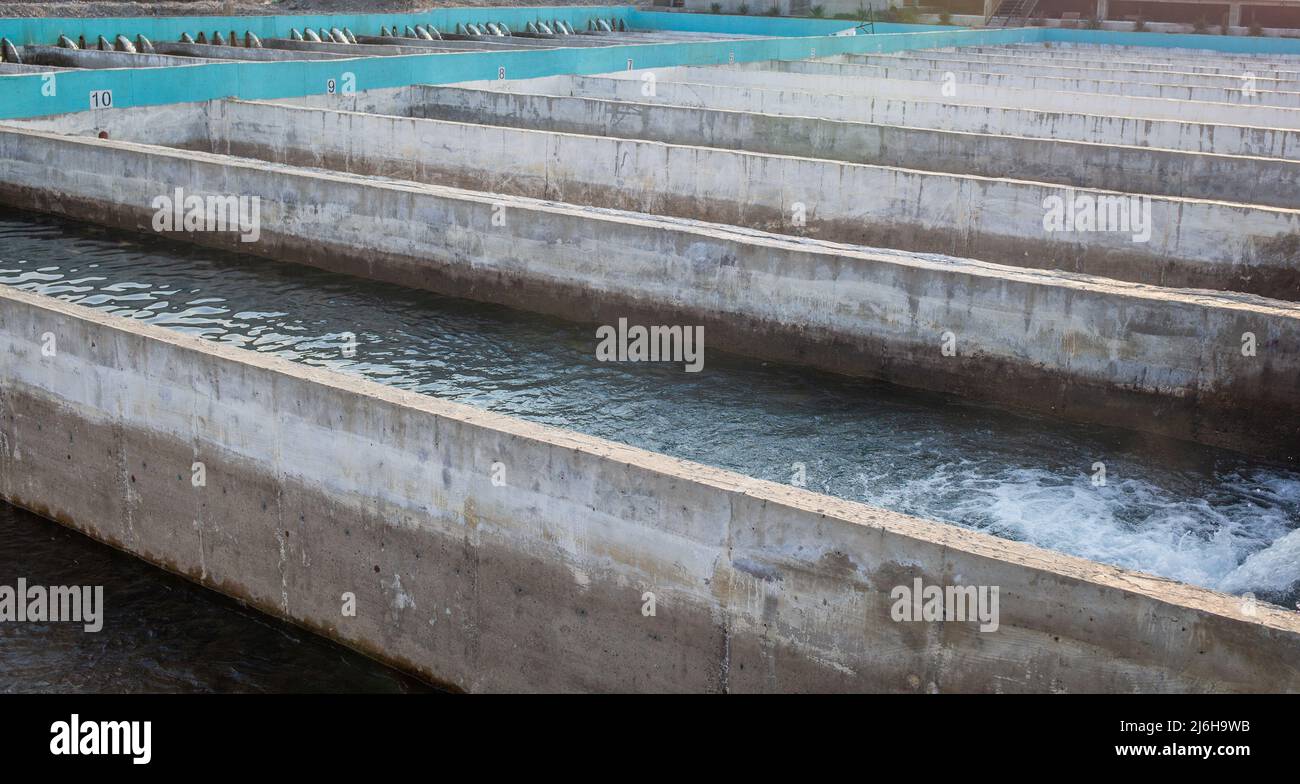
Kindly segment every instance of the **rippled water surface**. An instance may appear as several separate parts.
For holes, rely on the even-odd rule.
[[[594,329],[495,307],[179,243],[11,212],[0,214],[0,282],[219,341],[369,378],[373,380],[783,482],[803,463],[810,489],[937,519],[1084,557],[1237,593],[1247,592],[1294,608],[1300,590],[1300,472],[1218,450],[1136,436],[1121,430],[1073,425],[862,381],[708,353],[703,373],[686,374],[680,365],[596,362]],[[1107,484],[1094,487],[1092,466],[1104,462]],[[357,336],[355,357],[342,356],[347,332]]]

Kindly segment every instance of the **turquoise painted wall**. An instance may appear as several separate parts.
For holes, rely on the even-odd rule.
[[[360,34],[375,33],[381,25],[424,23],[451,28],[458,22],[493,20],[517,26],[537,18],[561,18],[583,27],[592,16],[624,18],[633,28],[770,35],[763,39],[499,52],[436,53],[393,57],[361,57],[347,60],[207,63],[167,68],[86,70],[0,76],[0,119],[88,110],[92,92],[110,90],[114,107],[151,105],[229,97],[269,99],[324,93],[330,88],[365,90],[419,83],[437,84],[497,78],[503,69],[507,78],[525,78],[572,73],[599,73],[634,68],[714,64],[956,46],[1051,41],[1214,49],[1218,51],[1300,54],[1300,40],[1033,28],[978,30],[957,27],[878,24],[874,35],[837,36],[833,33],[854,27],[845,21],[637,11],[627,6],[447,9],[418,14],[219,17],[153,17],[122,19],[0,19],[0,35],[19,42],[53,43],[61,32],[72,37],[142,33],[156,40],[175,40],[181,32],[251,30],[263,37],[286,36],[290,28],[345,26]]]
[[[733,21],[744,21],[745,29],[805,36],[708,42],[646,44],[610,47],[496,52],[435,53],[394,57],[363,57],[345,60],[207,63],[166,68],[85,70],[0,76],[0,118],[29,117],[90,109],[92,92],[111,90],[113,106],[124,107],[227,98],[270,99],[326,93],[331,80],[336,89],[368,90],[417,83],[438,84],[498,78],[503,68],[507,78],[525,78],[573,73],[588,74],[635,68],[705,65],[773,59],[797,59],[853,52],[885,52],[966,44],[991,44],[1038,40],[1042,29],[972,31],[964,28],[903,26],[913,32],[834,37],[824,32],[845,29],[843,22],[662,13],[641,14],[628,7],[608,7],[491,9],[491,18],[517,21],[539,15],[550,19],[565,13],[584,24],[592,16],[622,15],[638,28],[638,18],[653,21],[659,29],[692,29],[692,25],[721,25],[720,29],[736,31]],[[26,36],[43,29],[44,41],[55,28],[69,35],[99,35],[107,23],[136,22],[124,32],[153,31],[157,40],[175,40],[169,31],[183,29],[221,29],[237,18],[259,23],[265,35],[284,35],[287,28],[311,19],[314,27],[343,22],[358,33],[417,16],[383,15],[364,17],[220,17],[123,20],[80,20],[85,28],[69,27],[69,20],[5,20],[0,26],[20,24]],[[442,9],[448,18],[482,19],[479,9]]]

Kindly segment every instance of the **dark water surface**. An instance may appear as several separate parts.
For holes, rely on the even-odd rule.
[[[31,586],[104,586],[103,629],[89,634],[80,623],[0,622],[0,692],[278,692],[311,693],[432,691],[429,686],[315,635],[279,621],[66,528],[0,502],[0,585],[15,587],[20,576]]]
[[[802,463],[812,490],[940,520],[1059,551],[1294,607],[1300,596],[1300,472],[1232,453],[1100,427],[1068,424],[882,385],[707,352],[703,373],[686,374],[679,364],[597,362],[595,328],[267,260],[11,211],[0,213],[0,282],[219,341],[562,427],[786,483]],[[232,668],[244,665],[238,638],[215,650],[170,636],[187,662],[221,654]],[[121,688],[151,688],[193,677],[190,664],[175,672],[124,671]],[[350,674],[373,686],[393,681],[380,671],[335,669],[333,684]],[[19,561],[0,561],[0,584],[20,565],[47,557],[15,549]],[[78,649],[48,654],[69,664],[98,655]],[[168,634],[140,611],[138,635]],[[252,611],[231,614],[231,624],[268,624]],[[169,579],[147,568],[131,579],[148,584]],[[1095,462],[1105,463],[1106,486],[1092,485]],[[356,336],[355,356],[343,356],[348,332]],[[5,529],[20,539],[24,527],[42,528],[32,522]],[[0,673],[6,669],[6,650],[0,650]]]

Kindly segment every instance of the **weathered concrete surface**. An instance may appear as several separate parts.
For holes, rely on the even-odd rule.
[[[69,69],[54,66],[26,64],[20,63],[0,62],[0,74],[15,74],[64,71]]]
[[[1300,615],[1265,606],[1246,616],[1240,599],[670,458],[311,368],[6,288],[0,300],[0,496],[153,563],[436,682],[472,691],[1139,691],[1143,692],[1300,691]],[[919,577],[925,584],[999,587],[999,629],[982,633],[975,622],[911,623],[891,620],[891,589]],[[492,485],[493,462],[506,465],[506,486]],[[194,462],[205,464],[206,486],[190,483]],[[356,617],[341,613],[345,593],[355,596]],[[45,334],[57,336],[57,354],[44,356]],[[642,613],[651,592],[656,612]]]
[[[1300,107],[1300,92],[1270,90],[1262,84],[1248,91],[1240,81],[1232,87],[1168,84],[1148,76],[1130,80],[1117,73],[1112,79],[1092,79],[1079,76],[1042,75],[1036,68],[1025,68],[1012,73],[984,72],[977,69],[912,67],[908,64],[887,67],[867,64],[813,61],[770,61],[740,64],[735,67],[750,71],[792,73],[841,77],[860,77],[869,80],[887,79],[936,84],[951,82],[959,97],[965,86],[995,87],[1127,97],[1146,97],[1159,99],[1292,108]]]
[[[24,128],[93,137],[104,131],[112,139],[137,139],[148,138],[161,145],[184,147],[192,146],[196,139],[206,139],[209,135],[209,101],[192,103],[170,104],[144,108],[116,109],[99,109],[55,115],[21,121],[15,124]]]
[[[806,89],[772,88],[658,81],[652,94],[648,96],[641,81],[600,77],[564,77],[477,85],[478,89],[527,92],[771,114],[814,117],[848,121],[1028,137],[1300,160],[1300,130],[1117,116],[1099,109],[1097,115],[1068,110],[1059,112],[947,103],[937,97],[921,99],[835,94]],[[297,99],[293,102],[312,106],[311,99]]]
[[[136,68],[193,65],[200,64],[205,61],[192,57],[181,57],[158,54],[136,53],[92,49],[82,50],[67,49],[55,46],[29,46],[22,47],[22,54],[24,61],[36,64],[75,68]]]
[[[1119,195],[1036,183],[638,141],[284,106],[255,102],[213,103],[207,140],[197,139],[185,147],[297,165],[399,178],[482,191],[687,218],[864,245],[943,253],[1042,269],[1061,269],[1143,283],[1259,293],[1283,299],[1300,299],[1300,259],[1290,252],[1287,237],[1300,238],[1300,211],[1200,200],[1149,198],[1148,222],[1118,231],[1082,233],[1044,231],[1044,206],[1048,198],[1129,199]],[[147,121],[113,126],[111,113],[104,118],[112,138],[152,142]],[[1147,241],[1133,241],[1143,231]]]
[[[1300,261],[1288,243],[1300,243],[1300,211],[1212,201],[1143,196],[1140,203],[1125,195],[1038,183],[631,140],[273,105],[259,102],[213,104],[209,151],[291,164],[399,178],[482,191],[687,218],[862,245],[941,253],[1040,269],[1059,269],[1143,283],[1257,293],[1290,300],[1300,299]],[[1118,231],[1082,233],[1044,230],[1045,206],[1053,196],[1065,204],[1081,198],[1117,201],[1143,222]],[[1122,212],[1104,209],[1113,225]]]
[[[1046,62],[1057,65],[1093,68],[1103,68],[1110,64],[1123,69],[1170,71],[1205,74],[1237,75],[1249,70],[1259,75],[1293,82],[1300,77],[1300,61],[1284,62],[1272,59],[1249,56],[1237,59],[1226,53],[1204,53],[1199,56],[1167,56],[1155,54],[1136,54],[1124,51],[1113,51],[1100,55],[1081,55],[1076,50],[1058,48],[1020,49],[1013,46],[1001,47],[971,47],[919,50],[914,53],[922,58],[935,56],[976,59],[984,62],[1021,63],[1028,65]],[[898,56],[909,57],[909,52],[899,52]]]
[[[158,54],[198,58],[258,61],[345,59],[345,55],[333,54],[324,52],[292,51],[284,49],[226,46],[209,44],[158,42],[153,44],[155,50]],[[359,56],[354,52],[351,56]]]
[[[1057,112],[1110,115],[1219,124],[1231,124],[1294,129],[1300,128],[1300,108],[1171,99],[968,84],[959,86],[957,94],[947,100],[951,103]],[[659,82],[698,83],[789,89],[852,96],[867,95],[925,100],[944,100],[945,83],[940,77],[934,80],[869,79],[859,76],[796,72],[799,66],[820,66],[815,63],[790,63],[791,71],[752,70],[747,65],[658,69],[654,71]],[[640,72],[607,73],[608,78],[640,80]]]
[[[1196,153],[1112,144],[1099,144],[830,120],[818,118],[464,88],[452,86],[414,86],[400,89],[383,113],[430,119],[701,146],[990,177],[1000,177],[1127,192],[1251,203],[1288,208],[1300,207],[1300,162],[1281,159]],[[358,111],[356,94],[336,102],[321,100],[316,105]]]
[[[368,44],[342,44],[335,42],[317,42],[280,38],[263,39],[263,48],[279,51],[291,51],[335,54],[350,57],[407,55],[405,54],[427,54],[433,51],[451,52],[460,50],[449,48],[436,49],[427,47]]]
[[[524,39],[509,38],[506,43],[484,40],[457,40],[453,39],[429,40],[400,37],[393,37],[357,35],[359,44],[372,44],[409,47],[447,51],[474,51],[497,50],[505,51],[523,49],[540,48],[545,49],[558,48],[559,44],[546,44],[546,42],[536,41],[516,47],[511,42]]]
[[[151,230],[155,197],[182,185],[189,194],[244,194],[261,200],[261,242],[242,244],[233,233],[203,232],[176,237],[382,280],[587,321],[611,323],[621,316],[656,324],[706,325],[712,347],[1003,403],[1070,418],[1168,435],[1284,459],[1300,458],[1300,305],[1240,295],[1180,291],[954,259],[866,249],[694,222],[332,173],[214,155],[31,131],[0,130],[0,158],[8,161],[0,201],[119,227]],[[1241,350],[1244,332],[1253,333],[1259,352],[1247,358]],[[957,356],[943,356],[945,332],[957,338]]]
[[[889,68],[915,68],[941,71],[964,71],[1003,74],[1028,74],[1099,81],[1131,81],[1160,84],[1240,89],[1246,84],[1245,71],[1236,68],[1229,73],[1203,73],[1173,70],[1159,70],[1151,67],[1127,66],[1122,63],[1083,63],[1079,65],[1067,65],[1051,58],[985,58],[975,55],[949,54],[921,50],[895,54],[875,54],[867,55],[849,54],[823,58],[821,62],[867,65]],[[1261,90],[1287,92],[1294,92],[1298,87],[1294,80],[1273,78],[1254,73],[1251,84]]]
[[[975,52],[1039,56],[1046,54],[1060,60],[1080,60],[1103,63],[1113,59],[1154,63],[1182,63],[1226,67],[1248,67],[1278,71],[1300,71],[1300,58],[1283,55],[1265,54],[1230,53],[1211,50],[1178,48],[1159,48],[1112,45],[1095,45],[1065,42],[1051,42],[1050,47],[1040,43],[1032,44],[1015,43],[997,47],[970,47]]]

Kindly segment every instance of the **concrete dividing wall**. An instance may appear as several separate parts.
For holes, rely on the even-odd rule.
[[[317,42],[288,39],[267,39],[262,42],[264,47],[272,50],[337,54],[345,56],[391,56],[427,53],[431,51],[438,52],[459,51],[453,46],[430,47],[405,43],[412,39],[390,38],[361,41],[357,44],[342,44],[331,42]],[[377,40],[404,42],[399,45],[373,43]],[[418,43],[433,43],[421,41]]]
[[[320,60],[343,59],[349,55],[320,52],[308,52],[284,50],[273,48],[262,48],[235,46],[222,46],[211,44],[157,42],[153,44],[156,52],[160,54],[200,58],[235,60],[264,61],[303,60]],[[355,48],[350,56],[357,56]]]
[[[976,47],[920,51],[913,53],[899,53],[904,58],[915,56],[919,58],[969,59],[987,63],[1036,65],[1041,63],[1053,67],[1078,67],[1104,70],[1110,66],[1124,70],[1159,72],[1174,72],[1196,75],[1216,75],[1222,77],[1239,77],[1247,71],[1272,78],[1283,84],[1293,85],[1300,76],[1300,63],[1280,66],[1258,59],[1244,61],[1204,56],[1182,60],[1150,57],[1146,54],[1132,54],[1124,50],[1110,51],[1103,57],[1079,57],[1066,50],[1052,48],[1020,49],[1009,47]]]
[[[1078,66],[1064,65],[1050,58],[995,58],[963,53],[959,51],[949,54],[920,51],[896,55],[839,55],[826,61],[891,68],[918,68],[941,71],[964,71],[991,74],[1024,74],[1097,81],[1125,81],[1239,90],[1246,85],[1245,69],[1238,68],[1226,73],[1200,73],[1153,69],[1116,63],[1110,65],[1086,63]],[[1271,72],[1255,73],[1251,82],[1258,90],[1274,92],[1291,92],[1300,88],[1294,79],[1271,78]]]
[[[839,120],[1042,138],[1300,160],[1300,130],[1225,125],[1084,113],[1080,111],[1044,111],[945,102],[937,96],[931,99],[899,98],[821,93],[811,89],[771,88],[657,81],[653,95],[645,97],[641,81],[577,76],[556,79],[508,81],[498,86],[482,85],[486,89],[529,92],[542,91],[564,95],[759,113],[817,117]],[[547,82],[547,86],[533,86],[532,81]]]
[[[1300,162],[1267,158],[1219,155],[1108,144],[1098,144],[828,120],[819,118],[732,111],[440,86],[415,86],[401,91],[385,113],[457,122],[490,124],[544,131],[596,135],[722,148],[991,177],[1003,177],[1108,190],[1260,204],[1288,208],[1300,207]],[[339,109],[356,103],[347,95]]]
[[[1238,37],[1207,34],[1154,34],[1108,31],[1094,31],[1075,29],[1042,29],[1039,41],[1049,42],[1053,48],[1065,48],[1082,45],[1093,45],[1137,47],[1149,51],[1156,51],[1162,54],[1175,53],[1179,50],[1192,51],[1203,56],[1242,55],[1257,56],[1261,55],[1293,57],[1300,54],[1300,40],[1244,36]]]
[[[206,140],[209,135],[209,102],[176,104],[146,109],[117,109],[81,112],[21,121],[22,128],[96,137],[101,131],[107,133],[111,139],[151,139],[155,144],[187,148],[193,146],[197,140]]]
[[[243,102],[213,103],[207,147],[197,140],[189,147],[262,160],[593,206],[680,217],[862,245],[941,253],[1034,268],[1067,270],[1160,285],[1253,292],[1288,300],[1300,300],[1300,260],[1289,252],[1291,238],[1300,238],[1300,211],[1212,201],[1145,197],[1136,207],[1129,197],[1046,184],[642,141]],[[1081,233],[1044,230],[1045,205],[1055,196],[1072,215],[1078,199],[1121,199],[1135,222],[1116,230]],[[113,129],[112,137],[149,142],[151,134],[131,136]],[[1123,218],[1119,209],[1106,211],[1112,223]]]
[[[507,50],[514,48],[511,43],[502,43],[498,41],[453,39],[437,39],[433,40],[415,39],[393,36],[372,36],[358,35],[358,42],[362,45],[377,45],[429,51],[480,51]],[[522,48],[557,48],[561,44],[549,44],[536,39],[524,39],[512,35],[507,41],[529,41]],[[298,46],[304,42],[292,42]]]
[[[0,64],[0,74],[14,74],[47,73],[67,70],[60,67],[4,62]]]
[[[1179,53],[1175,50],[1165,50],[1147,47],[1124,47],[1084,48],[1052,44],[956,47],[942,49],[946,53],[969,53],[983,58],[1014,59],[1032,61],[1049,57],[1056,63],[1074,63],[1103,68],[1107,63],[1114,62],[1122,66],[1135,65],[1158,68],[1171,68],[1215,72],[1240,72],[1252,68],[1259,72],[1280,72],[1300,75],[1300,58],[1262,55],[1238,55],[1216,52]]]
[[[67,49],[55,46],[25,46],[22,51],[24,62],[69,68],[90,69],[116,69],[155,68],[167,66],[191,66],[200,65],[209,61],[190,57],[181,57],[158,54],[135,53],[92,49],[82,50]]]
[[[9,162],[0,202],[148,232],[155,216],[154,199],[183,185],[188,195],[240,193],[260,198],[261,240],[244,244],[231,233],[176,234],[178,238],[550,314],[585,322],[614,323],[621,316],[647,323],[704,325],[712,347],[1012,405],[1062,416],[1219,445],[1258,455],[1295,459],[1300,439],[1300,306],[1242,295],[1187,292],[894,251],[877,251],[708,224],[359,177],[121,142],[64,137],[34,131],[0,130],[0,158]],[[1257,356],[1242,357],[1243,333],[1256,335]],[[956,337],[957,356],[942,355],[947,332]]]
[[[1217,124],[1231,124],[1294,129],[1300,128],[1300,109],[1295,108],[1083,93],[966,84],[960,86],[952,100],[963,104],[1074,113],[1122,115],[1131,117]],[[659,82],[703,83],[766,88],[785,88],[851,96],[865,95],[938,101],[943,98],[944,81],[940,78],[930,81],[904,80],[873,80],[862,77],[797,72],[803,67],[822,65],[815,63],[781,64],[788,72],[756,69],[745,63],[734,67],[693,67],[662,69],[655,72]],[[609,73],[609,78],[640,79],[636,73]]]
[[[871,81],[883,79],[942,84],[947,80],[959,87],[966,85],[1075,93],[1133,98],[1142,97],[1173,100],[1294,108],[1300,107],[1300,92],[1271,90],[1262,84],[1247,92],[1240,81],[1232,87],[1167,84],[1148,76],[1138,79],[1124,79],[1121,73],[1109,79],[1095,79],[1078,76],[1043,75],[1031,67],[1012,74],[985,72],[978,68],[966,69],[954,67],[935,69],[899,64],[888,66],[836,62],[774,61],[766,63],[745,64],[744,69],[842,77],[859,77]]]
[[[629,691],[1300,691],[1300,623],[1295,614],[1261,605],[1248,617],[1240,599],[533,424],[179,334],[10,289],[0,289],[0,496],[153,563],[436,682],[468,690]],[[892,588],[922,584],[998,587],[998,629],[981,633],[978,622],[899,622],[891,619]],[[195,461],[205,464],[206,486],[189,481]],[[355,596],[356,617],[341,613],[345,592]],[[506,486],[490,481],[497,461],[506,466]],[[48,333],[58,340],[54,357],[42,351]]]

